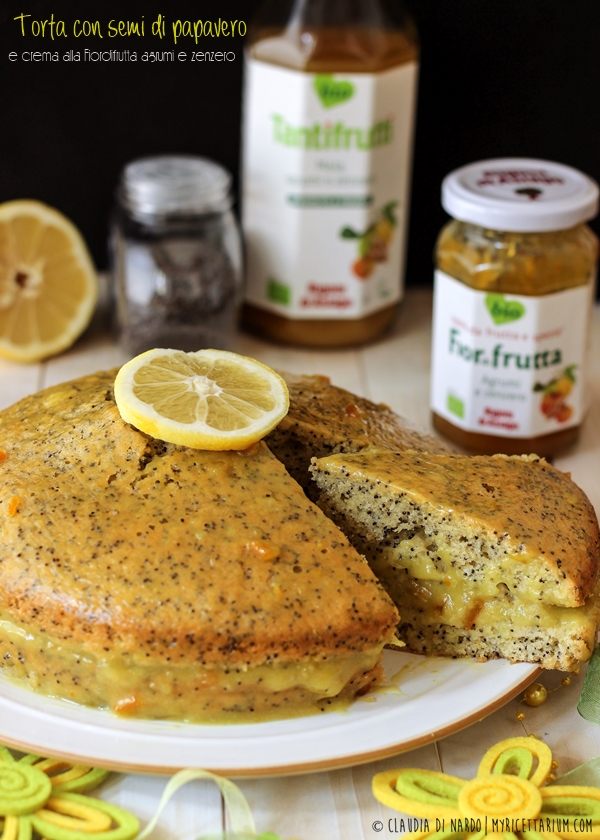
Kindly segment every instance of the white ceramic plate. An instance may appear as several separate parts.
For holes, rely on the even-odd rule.
[[[427,658],[391,651],[385,653],[385,670],[389,686],[354,703],[347,711],[265,723],[222,726],[204,726],[158,721],[120,719],[109,713],[39,696],[0,679],[0,742],[26,752],[56,756],[122,771],[171,774],[184,767],[200,767],[233,776],[276,775],[315,771],[361,763],[408,750],[457,731],[486,716],[517,695],[531,682],[540,669],[530,665],[512,665],[502,660],[485,663]]]

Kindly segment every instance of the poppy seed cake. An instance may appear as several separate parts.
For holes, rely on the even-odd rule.
[[[289,388],[290,406],[288,413],[279,424],[265,439],[271,450],[285,465],[289,472],[303,487],[309,498],[313,498],[317,490],[310,478],[309,467],[312,456],[319,458],[332,453],[356,452],[373,446],[395,450],[411,449],[416,451],[449,452],[448,448],[442,441],[418,431],[386,405],[375,403],[331,384],[328,377],[319,375],[307,376],[280,372]]]
[[[597,617],[595,589],[599,565],[598,521],[588,498],[568,477],[537,456],[468,456],[373,450],[347,455],[333,455],[313,461],[311,471],[320,493],[319,504],[339,525],[368,560],[398,606],[401,616],[399,635],[410,651],[434,655],[471,656],[481,659],[499,658],[536,663],[548,668],[570,670],[589,657],[593,649]]]
[[[353,698],[379,677],[382,647],[393,639],[399,614],[367,564],[336,526],[310,501],[262,441],[242,452],[203,451],[164,443],[144,435],[121,419],[113,395],[114,371],[90,376],[45,390],[0,413],[0,660],[3,672],[44,693],[136,716],[193,720],[256,719],[317,711],[336,697]]]

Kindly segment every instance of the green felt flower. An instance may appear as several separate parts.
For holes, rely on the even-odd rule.
[[[581,840],[582,834],[589,840],[600,840],[600,787],[560,784],[545,785],[551,779],[552,755],[548,746],[533,737],[505,739],[487,751],[481,762],[475,779],[468,781],[439,772],[414,769],[389,771],[375,775],[373,782],[373,792],[376,798],[389,807],[420,819],[418,830],[409,831],[405,836],[413,840],[460,840],[470,838],[481,840],[489,834],[517,840]]]
[[[177,790],[191,781],[209,779],[217,784],[223,797],[231,830],[203,836],[196,840],[282,840],[273,832],[256,833],[254,822],[248,803],[239,788],[229,780],[202,769],[188,769],[177,772],[167,784],[154,816],[141,833],[139,822],[134,815],[114,805],[83,795],[83,791],[96,787],[109,775],[109,771],[75,764],[61,759],[51,759],[29,754],[17,759],[5,747],[0,745],[0,840],[82,840],[88,834],[97,840],[146,840],[155,828],[161,813]]]
[[[282,840],[279,835],[277,835],[271,832],[264,832],[258,835],[250,833],[221,832],[216,834],[204,835],[196,840]]]
[[[16,760],[4,746],[0,747],[0,840],[31,840],[37,836],[50,840],[81,840],[82,834],[92,834],[96,840],[133,840],[139,832],[139,822],[133,815],[115,806],[82,794],[99,784],[109,775],[108,771],[75,764],[59,759],[46,759],[30,753]]]

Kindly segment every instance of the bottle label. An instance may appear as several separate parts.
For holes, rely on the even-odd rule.
[[[586,377],[593,284],[538,297],[475,291],[438,269],[435,274],[432,356],[431,406],[434,412],[462,429],[483,434],[507,437],[533,438],[578,425],[582,420],[586,405]]]
[[[275,66],[255,59],[247,59],[244,107],[243,224],[246,246],[247,301],[287,318],[324,319],[361,317],[399,301],[401,297],[417,70],[416,61],[378,74],[312,74]]]

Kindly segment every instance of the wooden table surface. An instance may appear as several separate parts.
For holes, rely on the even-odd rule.
[[[371,777],[380,770],[407,767],[435,769],[466,778],[474,776],[480,759],[487,748],[502,738],[532,733],[546,740],[558,762],[558,776],[600,754],[600,728],[580,718],[576,709],[584,668],[566,687],[561,684],[565,674],[549,672],[540,679],[551,690],[546,704],[532,709],[516,698],[486,718],[453,735],[402,755],[345,769],[297,776],[237,780],[253,809],[258,831],[270,830],[285,838],[304,840],[389,840],[400,833],[393,823],[400,815],[378,804],[370,792]],[[233,349],[277,368],[299,373],[324,373],[336,384],[376,401],[383,401],[422,428],[429,428],[428,394],[430,349],[431,293],[419,290],[408,293],[399,321],[384,339],[366,348],[344,351],[307,351],[280,347],[240,334]],[[22,366],[0,360],[0,409],[41,388],[101,369],[117,366],[127,360],[98,321],[71,351],[39,365]],[[595,308],[590,391],[590,410],[578,445],[555,460],[556,467],[570,472],[600,512],[600,307]],[[166,808],[153,835],[158,840],[192,840],[223,828],[223,808],[217,788],[212,783],[196,781],[181,789]],[[135,812],[144,824],[153,815],[166,782],[166,777],[129,774],[112,776],[97,793],[105,799]],[[525,711],[524,721],[517,720],[517,711]]]

